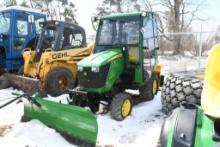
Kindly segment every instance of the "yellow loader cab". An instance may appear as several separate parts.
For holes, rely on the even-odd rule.
[[[57,96],[68,91],[69,88],[73,88],[77,82],[77,62],[90,55],[94,47],[94,41],[88,45],[86,43],[86,39],[85,32],[83,28],[77,25],[59,21],[48,21],[41,23],[42,31],[38,41],[36,51],[29,48],[23,51],[24,65],[21,71],[23,71],[22,73],[25,77],[29,77],[31,78],[26,78],[19,76],[16,78],[23,78],[19,81],[25,81],[20,83],[18,87],[22,89],[36,89],[35,86],[40,84],[33,84],[38,81],[35,79],[39,79],[42,87],[39,89],[44,89],[47,93],[53,96]],[[32,88],[21,88],[32,85]],[[13,85],[14,82],[9,82]]]
[[[208,62],[206,71],[204,85],[202,93],[201,104],[205,114],[215,119],[220,119],[220,57],[220,44],[216,44],[212,49],[208,58]]]

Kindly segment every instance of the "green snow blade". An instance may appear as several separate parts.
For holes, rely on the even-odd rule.
[[[54,102],[46,100],[43,99],[38,96],[31,97],[37,101],[41,105],[37,106],[34,104],[28,104],[30,103],[25,104],[24,109],[24,114],[23,119],[37,119],[39,120],[50,127],[55,129],[59,132],[66,137],[66,139],[77,144],[81,146],[95,146],[98,132],[98,127],[96,119],[93,113],[89,110],[87,110],[83,108],[71,105]]]

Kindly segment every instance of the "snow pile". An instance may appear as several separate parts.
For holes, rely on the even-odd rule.
[[[159,136],[160,132],[160,128],[164,117],[160,111],[161,107],[160,100],[160,91],[158,94],[152,101],[142,103],[134,107],[131,116],[120,122],[116,121],[111,118],[109,113],[104,115],[98,115],[97,119],[99,127],[99,131],[97,145],[100,146],[144,146],[156,146]],[[33,120],[25,123],[21,123],[20,120],[23,114],[23,103],[16,104],[16,102],[0,110],[0,147],[12,147],[16,145],[16,147],[33,146],[43,147],[50,146],[57,147],[64,146],[66,147],[71,146],[75,146],[68,142],[58,133],[53,129],[49,128],[37,120]],[[4,103],[3,99],[7,98],[12,97],[11,92],[18,92],[11,89],[7,89],[3,90],[0,90],[0,105]],[[63,95],[56,98],[48,97],[47,99],[51,100],[52,99],[58,102],[60,101],[65,102],[67,95]]]
[[[147,102],[146,102],[139,104],[133,108],[131,116],[120,122],[116,121],[111,118],[109,113],[104,115],[100,115],[97,117],[99,128],[98,140],[97,144],[101,146],[124,146],[128,147],[137,146],[149,146],[153,147],[156,146],[159,138],[160,130],[163,120],[164,116],[162,112],[161,111],[160,92],[158,92],[158,93],[154,98],[154,100]]]

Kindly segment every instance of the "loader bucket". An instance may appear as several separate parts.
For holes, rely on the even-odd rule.
[[[42,106],[38,107],[36,105],[32,105],[29,103],[25,104],[24,109],[24,114],[23,118],[28,119],[37,119],[41,121],[45,124],[52,128],[56,129],[59,132],[68,140],[73,143],[82,146],[95,146],[97,137],[98,129],[98,127],[97,122],[95,117],[91,111],[83,108],[71,105],[54,102],[43,99],[38,96],[34,96],[34,99]]]
[[[46,92],[42,86],[41,82],[37,79],[22,76],[14,75],[16,74],[4,73],[0,78],[0,89],[2,89],[6,88],[11,87],[21,90],[30,95],[32,95],[37,92],[42,96],[46,96]],[[7,84],[2,84],[5,83]]]

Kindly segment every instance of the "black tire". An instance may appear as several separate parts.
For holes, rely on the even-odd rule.
[[[24,66],[23,66],[20,68],[19,69],[17,73],[19,75],[23,75],[24,73]]]
[[[75,85],[75,81],[74,77],[71,72],[67,69],[63,68],[57,68],[49,72],[46,78],[45,84],[45,88],[46,92],[52,96],[58,96],[64,93],[68,92],[68,89],[72,89]]]
[[[140,99],[143,101],[147,101],[152,100],[157,93],[159,88],[159,79],[157,75],[153,74],[149,80],[147,81],[146,82],[139,90],[140,94]],[[153,84],[155,80],[156,84],[156,91],[153,90]]]
[[[201,92],[202,92],[203,84],[203,80],[190,76],[180,75],[170,75],[165,81],[163,86],[162,89],[161,99],[162,105],[162,110],[167,114],[168,114],[174,109],[177,107],[179,107],[181,104],[186,102],[196,104],[200,104]]]
[[[112,118],[114,118],[116,120],[121,121],[125,119],[126,117],[130,115],[132,111],[133,103],[131,96],[125,93],[119,93],[115,95],[111,103],[110,111],[111,113]],[[122,111],[122,107],[124,103],[127,99],[130,102],[131,106],[129,111],[127,115],[125,116],[123,116]]]
[[[4,89],[9,87],[10,85],[10,84],[6,76],[2,75],[1,77],[0,75],[0,89]]]

